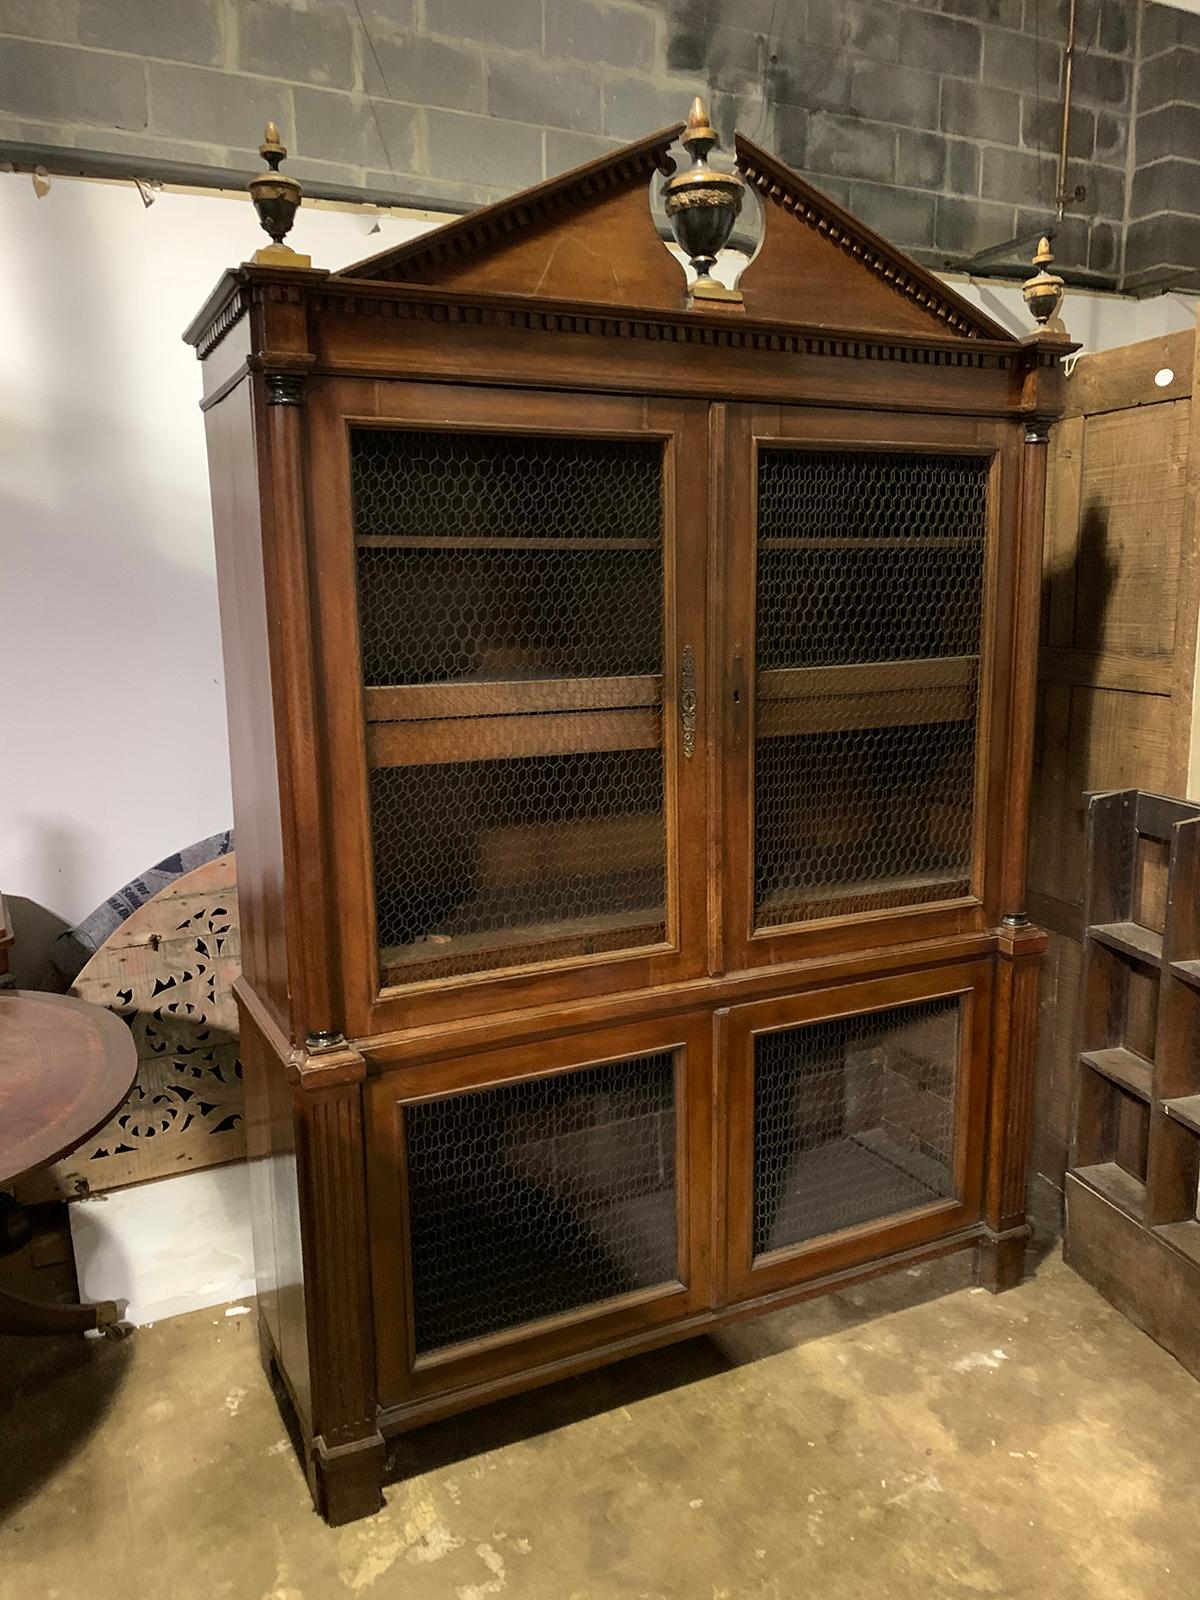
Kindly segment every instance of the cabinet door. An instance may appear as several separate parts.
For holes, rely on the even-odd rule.
[[[711,1266],[711,1017],[707,1014],[639,1024],[382,1073],[369,1087],[370,1189],[380,1394],[384,1404],[398,1404],[575,1355],[701,1309],[709,1303]]]
[[[1008,675],[993,646],[997,619],[1010,621],[1013,494],[1010,429],[972,421],[733,407],[728,430],[724,675],[726,747],[726,965],[735,968],[976,929],[993,919],[1001,840],[986,849],[989,815],[1000,816],[1002,765],[989,757],[991,730],[1002,726]]]
[[[761,1294],[937,1238],[979,1218],[982,1187],[984,1110],[991,986],[991,963],[978,962],[733,1008],[725,1019],[728,1090],[729,1209],[727,1251],[730,1299]]]
[[[673,981],[705,970],[706,831],[703,685],[705,660],[706,412],[701,404],[399,383],[341,381],[315,385],[313,494],[324,676],[327,683],[343,960],[350,1027],[358,1033]]]

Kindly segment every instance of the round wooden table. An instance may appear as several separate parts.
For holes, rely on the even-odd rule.
[[[126,1024],[106,1009],[74,998],[30,991],[0,990],[0,1188],[68,1154],[103,1125],[126,1098],[135,1080],[137,1061],[134,1040]],[[67,1306],[35,1303],[0,1291],[0,1334],[76,1333],[117,1324],[121,1311],[115,1302]]]

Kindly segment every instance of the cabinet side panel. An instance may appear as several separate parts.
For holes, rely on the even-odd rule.
[[[276,757],[275,721],[272,703],[252,382],[246,378],[206,414],[206,421],[226,686],[241,923],[243,975],[286,1032],[289,1025],[283,850]]]
[[[245,1088],[247,1156],[249,1170],[256,1287],[260,1325],[269,1335],[274,1355],[306,1429],[310,1431],[311,1405],[293,1101],[285,1066],[260,1031],[245,1005],[240,1008],[241,1050]]]

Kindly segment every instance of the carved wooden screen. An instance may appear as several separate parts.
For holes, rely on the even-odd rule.
[[[976,768],[990,464],[988,457],[914,451],[822,449],[763,443],[757,453],[755,713],[753,756],[753,928],[762,931],[831,918],[961,899],[973,892]]]
[[[668,937],[662,693],[664,650],[663,441],[371,427],[351,429],[351,471],[363,675],[369,724],[370,796],[377,930],[382,983],[393,986],[661,944]]]

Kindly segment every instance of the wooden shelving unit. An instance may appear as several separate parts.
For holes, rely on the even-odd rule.
[[[1130,790],[1091,796],[1088,814],[1088,862],[1083,979],[1083,1049],[1079,1057],[1072,1163],[1067,1176],[1066,1259],[1129,1316],[1200,1376],[1200,858],[1200,806]]]

